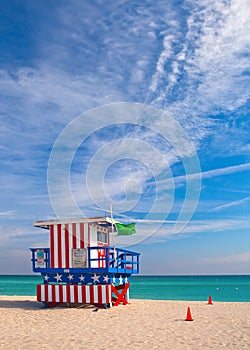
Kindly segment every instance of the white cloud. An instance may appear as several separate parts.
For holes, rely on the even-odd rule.
[[[0,216],[9,217],[14,217],[12,216],[16,213],[13,211],[7,210],[9,211],[1,212],[0,211]]]
[[[100,81],[97,77],[93,77],[91,81],[87,81],[83,76],[70,74],[62,70],[53,68],[49,65],[43,65],[38,68],[22,67],[9,73],[3,70],[1,72],[0,83],[1,81],[0,89],[3,95],[13,98],[19,99],[19,106],[11,106],[9,113],[14,114],[15,119],[19,119],[25,122],[29,116],[30,127],[44,127],[47,122],[49,130],[53,131],[53,125],[56,121],[61,123],[64,121],[69,121],[79,114],[92,107],[110,102],[111,100],[105,97],[111,94],[110,89],[102,88],[101,92],[97,95],[96,86],[100,86]],[[7,124],[6,118],[3,125]],[[4,99],[2,105],[4,109]],[[19,109],[21,113],[16,113]],[[41,115],[44,115],[41,121]],[[53,118],[50,117],[53,113]]]
[[[246,87],[247,82],[241,74],[249,68],[249,61],[245,56],[249,40],[248,31],[250,25],[247,14],[249,10],[249,2],[246,0],[234,0],[229,3],[222,1],[200,1],[196,3],[195,10],[191,16],[189,28],[192,42],[193,40],[192,33],[197,35],[196,29],[200,34],[195,43],[194,55],[188,59],[188,63],[186,67],[190,78],[199,81],[196,100],[203,104],[206,109],[213,110],[217,107],[221,109],[232,110],[245,103],[248,93]],[[195,31],[191,30],[195,25]]]
[[[172,188],[173,184],[173,179],[175,188],[178,187],[184,186],[187,180],[195,180],[199,178],[200,177],[203,179],[209,179],[214,177],[228,175],[244,171],[246,171],[250,170],[250,163],[246,163],[244,164],[240,164],[238,165],[215,169],[206,171],[199,173],[189,174],[181,176],[177,176],[172,179],[167,179],[158,181],[158,185],[162,189],[166,188],[164,189]]]
[[[227,256],[217,257],[207,258],[203,258],[202,261],[207,263],[224,264],[243,263],[250,263],[250,253],[248,252],[244,253],[243,253]]]
[[[242,218],[229,219],[217,220],[216,219],[210,220],[193,220],[189,222],[187,226],[181,225],[185,228],[176,234],[174,232],[174,226],[176,225],[176,221],[172,221],[150,220],[132,220],[137,223],[136,225],[136,234],[131,236],[118,236],[115,238],[118,245],[132,245],[140,243],[147,244],[153,244],[157,243],[160,244],[164,243],[169,240],[173,240],[182,239],[185,237],[192,236],[199,233],[200,234],[216,233],[231,231],[237,231],[240,226],[241,230],[250,228],[250,222],[249,218]]]
[[[244,105],[249,98],[248,79],[244,73],[250,69],[247,55],[249,40],[250,21],[248,20],[249,4],[248,0],[234,0],[230,2],[206,0],[197,2],[192,0],[184,2],[184,6],[190,12],[187,18],[187,24],[180,36],[178,30],[175,39],[175,53],[169,47],[167,51],[172,57],[167,57],[164,48],[159,56],[159,63],[163,57],[169,58],[171,65],[162,69],[156,68],[156,72],[152,79],[152,83],[156,96],[153,103],[158,107],[163,108],[174,115],[184,127],[190,138],[199,150],[200,143],[209,132],[215,133],[219,126],[216,121],[205,117],[208,113],[214,115],[224,112],[231,112]],[[232,138],[233,132],[229,139],[235,154],[242,145],[238,142]],[[173,88],[177,97],[177,101],[173,103]],[[169,34],[166,32],[166,40],[170,40]],[[219,148],[225,141],[222,137]],[[181,71],[181,81],[177,79]],[[222,126],[224,134],[226,128]]]
[[[250,170],[250,163],[243,163],[245,164],[234,165],[236,166],[231,166],[223,168],[220,168],[208,171],[202,173],[202,177],[205,178],[212,178],[210,177],[225,175],[232,174],[243,171],[247,171]]]
[[[250,197],[248,197],[235,201],[230,202],[216,207],[211,211],[217,211],[227,208],[240,205],[241,204],[247,202],[245,201],[249,201]]]
[[[203,220],[191,220],[188,224],[182,231],[177,234],[174,234],[173,227],[176,223],[176,221],[167,221],[162,225],[156,221],[159,227],[155,233],[152,228],[154,224],[153,221],[145,224],[142,223],[141,226],[138,222],[138,231],[142,232],[142,235],[145,237],[149,236],[150,239],[144,243],[157,243],[164,242],[169,239],[177,239],[182,238],[188,235],[198,234],[196,233],[222,232],[238,230],[239,226],[242,229],[250,229],[250,221],[248,217],[239,217],[241,218],[229,219],[224,219],[218,220],[214,219],[210,220],[205,219]],[[153,233],[151,236],[150,232]]]

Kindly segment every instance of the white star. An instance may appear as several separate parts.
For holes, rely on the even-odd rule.
[[[85,276],[82,276],[82,274],[79,278],[79,280],[83,282],[85,280]]]
[[[44,280],[48,281],[49,280],[49,276],[46,274],[47,275],[43,276]]]
[[[57,274],[54,278],[58,281],[56,282],[61,281],[63,280],[61,279],[62,275],[60,275],[57,273]]]
[[[116,279],[117,278],[113,277],[113,283],[116,283]]]
[[[91,277],[93,280],[93,282],[99,282],[99,280],[100,276],[97,276],[95,272],[93,277]]]
[[[109,278],[107,274],[106,276],[103,277],[103,281],[107,283],[108,283]]]
[[[74,276],[70,274],[68,276],[69,281],[70,280],[72,280]]]
[[[126,276],[125,278],[125,283],[129,282],[128,281],[128,278]]]
[[[123,279],[121,275],[120,276],[119,280],[120,284],[123,284]]]

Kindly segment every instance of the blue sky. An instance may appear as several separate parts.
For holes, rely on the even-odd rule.
[[[48,234],[32,227],[32,222],[38,219],[46,219],[65,214],[73,216],[80,213],[91,216],[102,215],[113,205],[114,216],[125,222],[137,221],[137,235],[116,242],[142,253],[142,274],[250,274],[250,210],[249,63],[249,4],[247,0],[153,1],[104,1],[0,0],[0,93],[1,206],[0,211],[0,273],[31,273],[29,246],[48,246]]]

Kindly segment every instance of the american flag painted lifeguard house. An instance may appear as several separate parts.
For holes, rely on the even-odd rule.
[[[44,303],[48,308],[60,304],[92,304],[101,307],[109,307],[129,303],[129,294],[130,278],[132,274],[139,274],[140,254],[135,252],[111,246],[112,242],[112,226],[114,221],[108,217],[94,217],[96,218],[57,220],[35,221],[32,226],[44,229],[49,230],[50,248],[30,248],[32,255],[32,268],[35,273],[41,273],[43,280],[42,284],[37,285],[37,300]]]

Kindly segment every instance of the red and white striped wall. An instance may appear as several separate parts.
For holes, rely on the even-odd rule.
[[[97,229],[104,232],[109,233],[108,229],[91,224],[87,223],[71,223],[67,224],[58,224],[50,225],[50,268],[72,268],[72,249],[81,249],[86,248],[90,246],[94,246],[98,245],[97,238]]]
[[[86,285],[52,284],[41,284],[37,286],[37,301],[43,302],[47,302],[70,303],[75,303],[98,304],[111,304],[112,298],[111,285]]]

